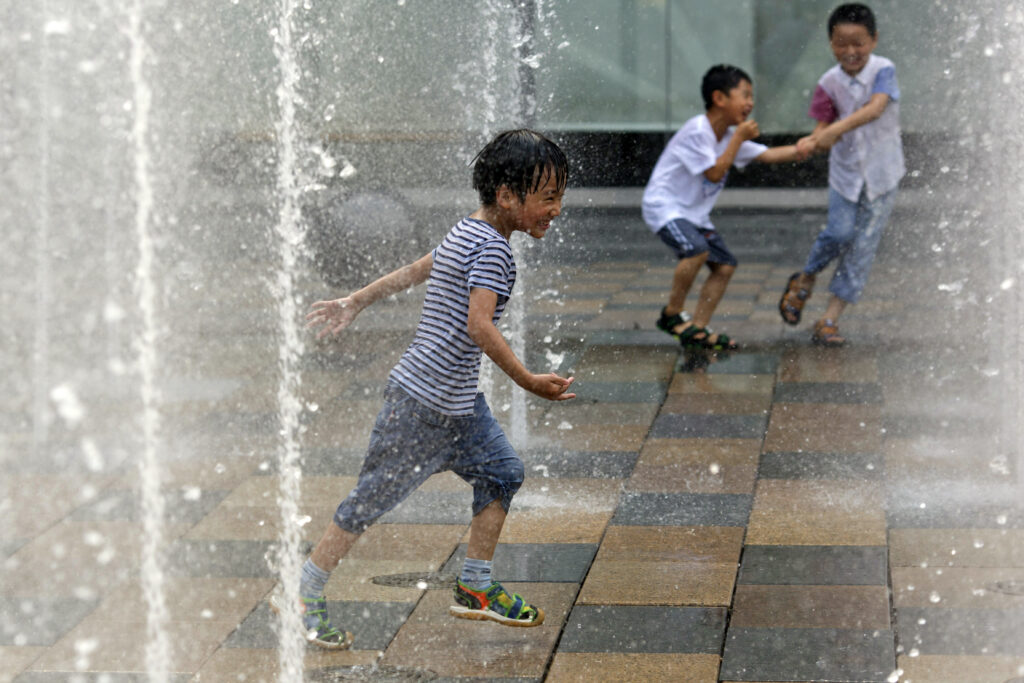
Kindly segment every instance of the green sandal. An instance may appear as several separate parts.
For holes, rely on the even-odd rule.
[[[450,607],[448,612],[453,616],[465,619],[493,621],[506,626],[523,627],[540,626],[544,620],[544,611],[527,603],[520,595],[507,592],[499,582],[493,582],[488,588],[481,590],[474,589],[457,580],[454,593],[454,597],[457,604]]]
[[[710,328],[699,327],[695,324],[691,324],[678,335],[680,343],[684,348],[699,348],[717,351],[738,351],[739,345],[726,334],[722,333],[714,334]],[[710,338],[714,335],[715,339]]]
[[[675,327],[682,325],[690,320],[690,316],[687,312],[683,311],[677,314],[667,316],[665,308],[663,308],[660,317],[656,322],[656,326],[663,331],[678,339],[678,334],[673,331]]]

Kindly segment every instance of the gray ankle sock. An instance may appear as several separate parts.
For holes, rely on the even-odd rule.
[[[459,579],[464,584],[476,590],[481,590],[490,586],[492,582],[491,575],[492,562],[484,560],[469,558],[467,557],[463,566]]]
[[[311,559],[307,559],[302,568],[300,582],[300,595],[305,598],[315,599],[319,597],[323,594],[324,588],[329,578],[330,573],[321,569],[313,563]]]

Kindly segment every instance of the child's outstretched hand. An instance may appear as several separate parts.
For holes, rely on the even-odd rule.
[[[751,140],[759,136],[759,127],[756,121],[752,119],[748,119],[737,125],[734,134],[744,141]]]
[[[336,335],[350,325],[361,309],[355,303],[350,296],[336,300],[319,301],[312,304],[311,311],[306,316],[307,328],[323,327],[317,335],[317,340],[329,334]]]
[[[555,401],[560,401],[576,398],[576,393],[566,393],[566,391],[574,380],[575,377],[563,378],[554,373],[547,373],[549,374],[534,375],[529,390],[540,397]]]
[[[809,135],[798,140],[796,144],[797,152],[797,159],[802,161],[808,158],[816,151],[817,145],[817,141],[813,136]]]

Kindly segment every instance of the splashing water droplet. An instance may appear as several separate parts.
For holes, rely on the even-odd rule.
[[[932,591],[929,596],[929,601],[932,603],[938,603],[941,601],[941,597],[938,592]]]

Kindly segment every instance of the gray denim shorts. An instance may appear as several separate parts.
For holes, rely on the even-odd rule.
[[[418,402],[396,383],[389,382],[384,393],[384,405],[375,422],[366,456],[356,486],[337,508],[333,521],[342,529],[359,535],[381,516],[396,507],[431,475],[443,471],[453,471],[473,487],[472,512],[474,516],[494,500],[499,500],[506,513],[523,480],[525,468],[489,409],[483,394],[477,394],[473,416],[451,416],[440,413]]]

